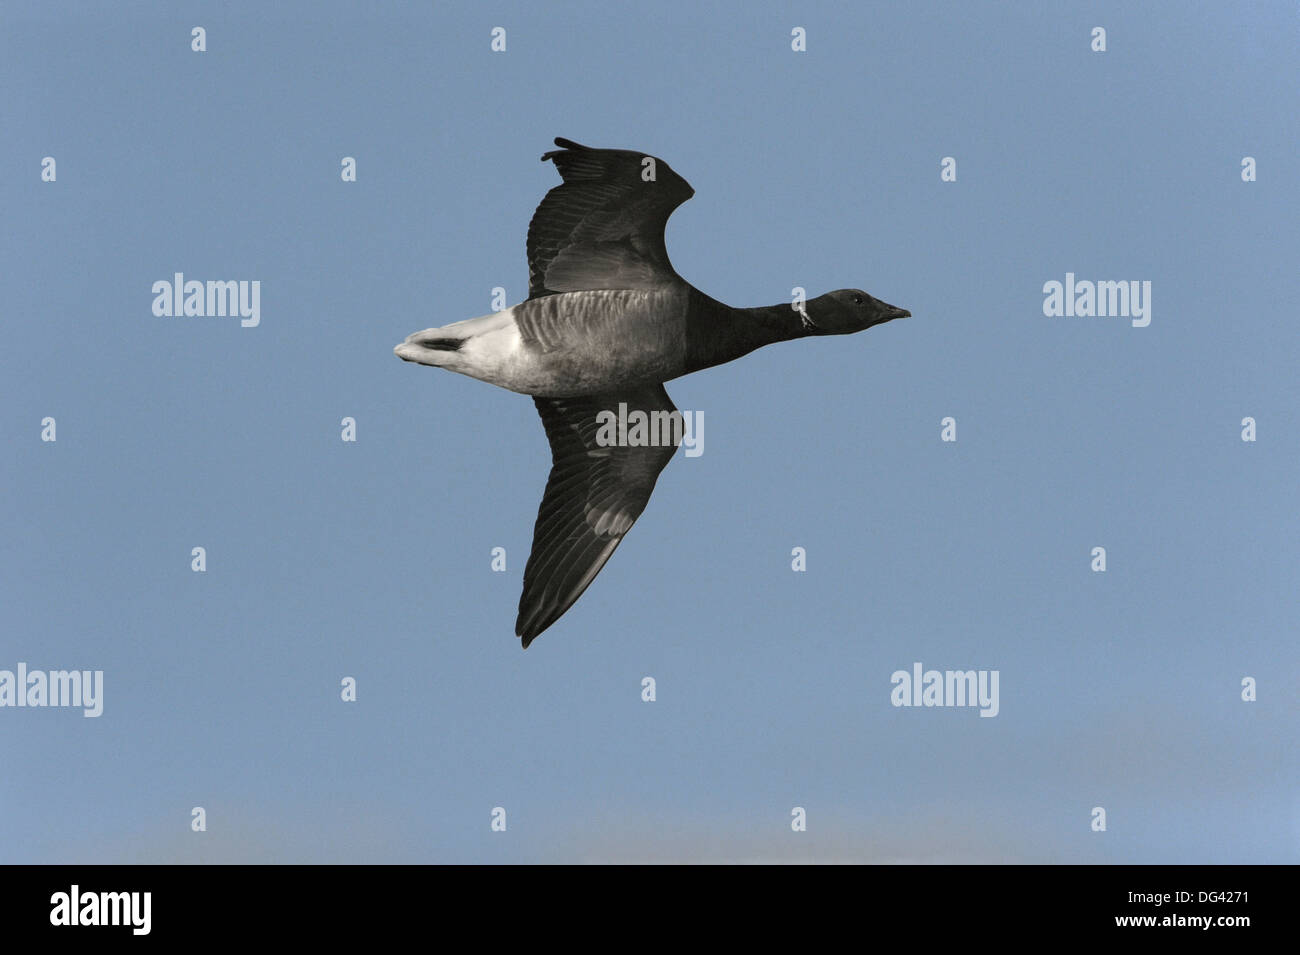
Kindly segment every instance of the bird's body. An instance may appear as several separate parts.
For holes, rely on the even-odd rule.
[[[624,386],[667,381],[684,373],[686,359],[684,325],[688,288],[683,282],[681,287],[662,290],[591,290],[556,294],[527,300],[497,313],[417,333],[411,339],[461,342],[455,349],[438,350],[432,357],[442,367],[522,394],[561,397],[596,393]]]
[[[592,149],[558,138],[559,149],[542,156],[555,162],[565,181],[542,200],[529,227],[530,298],[496,313],[414,333],[394,350],[404,360],[440,367],[533,397],[551,445],[553,466],[537,519],[515,630],[526,646],[570,607],[596,575],[646,505],[659,474],[675,451],[681,433],[671,445],[609,444],[599,426],[602,414],[624,408],[666,418],[677,414],[662,382],[734,359],[766,344],[802,337],[854,332],[909,314],[853,288],[830,293],[802,303],[743,309],[728,307],[694,288],[673,271],[662,240],[667,217],[695,191],[661,160],[625,150]]]

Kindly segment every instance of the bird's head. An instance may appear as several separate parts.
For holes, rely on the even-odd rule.
[[[887,304],[858,289],[842,289],[827,293],[807,301],[802,318],[807,333],[811,335],[825,335],[854,333],[898,318],[911,316],[910,311]]]

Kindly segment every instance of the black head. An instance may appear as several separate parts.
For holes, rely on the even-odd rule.
[[[875,298],[862,290],[852,289],[840,289],[806,301],[803,319],[808,334],[823,335],[854,333],[902,317],[910,317],[910,311],[890,305]]]

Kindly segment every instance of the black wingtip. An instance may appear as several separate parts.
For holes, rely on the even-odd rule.
[[[521,595],[521,604],[516,618],[515,629],[516,636],[521,639],[523,649],[527,649],[532,642],[543,632],[547,629],[552,621],[541,620],[537,606],[532,607],[525,613]],[[545,624],[539,627],[539,623]]]
[[[554,144],[561,147],[561,150],[554,150],[544,153],[541,157],[541,161],[547,161],[558,155],[564,150],[573,150],[584,151],[590,148],[571,140],[561,137],[554,138]]]

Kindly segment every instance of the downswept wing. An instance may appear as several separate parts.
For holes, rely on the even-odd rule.
[[[526,568],[516,627],[524,648],[568,610],[597,575],[646,506],[659,475],[673,455],[682,437],[680,428],[672,430],[670,443],[653,446],[602,446],[597,443],[598,413],[606,410],[618,415],[620,402],[626,405],[628,415],[640,409],[654,422],[651,412],[671,413],[676,411],[662,383],[618,393],[564,398],[534,397],[552,450],[553,465],[537,517],[530,556]]]
[[[530,223],[527,240],[531,299],[560,292],[605,289],[652,289],[677,280],[666,251],[664,233],[667,221],[674,209],[694,195],[693,188],[662,161],[635,151],[591,148],[557,137],[554,144],[563,148],[545,153],[541,160],[553,160],[564,181],[545,195]],[[643,179],[644,160],[653,160],[654,180]]]

